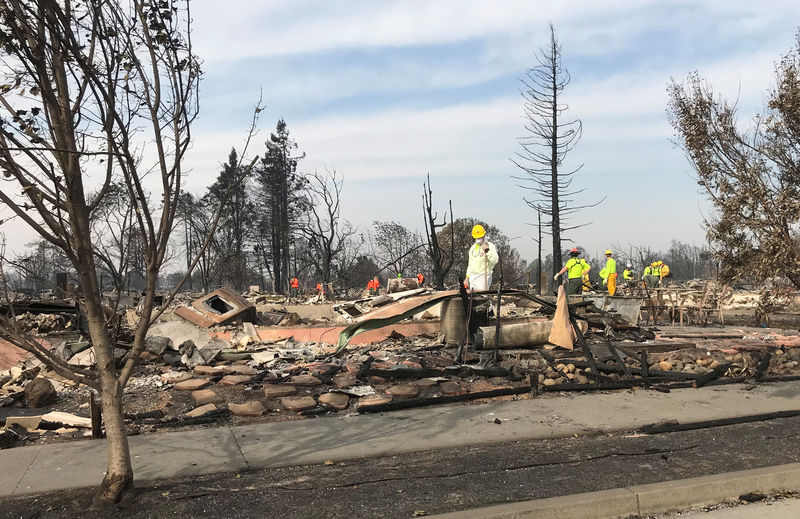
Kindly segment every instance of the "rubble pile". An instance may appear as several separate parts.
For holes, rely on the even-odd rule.
[[[445,308],[463,309],[457,292],[442,293],[418,288],[406,291],[326,305],[302,304],[253,291],[244,297],[225,289],[175,302],[149,330],[139,364],[122,395],[130,434],[146,433],[169,427],[190,427],[222,421],[244,422],[293,420],[325,414],[373,412],[490,398],[529,398],[544,392],[605,390],[644,387],[665,391],[675,387],[800,377],[800,341],[800,337],[767,330],[727,330],[723,333],[685,333],[639,326],[623,318],[623,313],[599,308],[590,300],[569,305],[568,318],[575,318],[580,332],[574,350],[555,349],[547,342],[548,326],[553,326],[554,304],[509,289],[500,299],[489,293],[476,298],[466,325],[466,313],[446,318]],[[5,418],[5,428],[0,431],[0,449],[32,441],[91,436],[90,390],[67,381],[31,358],[22,365],[0,372],[0,418]],[[91,369],[95,361],[90,343],[78,332],[66,337],[63,332],[75,315],[30,312],[19,314],[33,334],[48,340],[59,359]],[[472,341],[462,348],[465,327],[488,339],[495,330],[528,327],[544,333],[541,342],[499,345],[497,350]],[[132,337],[127,328],[114,353],[119,366],[130,356]],[[125,308],[131,323],[135,309]]]

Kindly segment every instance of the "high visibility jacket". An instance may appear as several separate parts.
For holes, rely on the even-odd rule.
[[[606,279],[612,274],[616,274],[616,261],[612,258],[607,258],[607,262],[605,266],[599,273],[599,274],[602,279]]]
[[[292,288],[299,288],[299,280],[296,278],[292,278],[290,282]]]
[[[626,280],[630,280],[635,278],[633,271],[629,269],[625,269],[623,272],[623,278]]]
[[[652,275],[652,267],[648,266],[644,269],[643,273],[643,277],[645,277],[651,275]]]
[[[660,277],[661,275],[661,266],[656,266],[651,269],[651,275],[655,276],[656,277]]]
[[[375,289],[378,289],[380,286],[379,280],[376,278],[374,279],[373,280],[373,285]]]
[[[591,268],[584,258],[570,258],[565,265],[569,279],[581,278],[584,272]]]
[[[321,291],[322,290],[322,286],[321,283],[317,283],[316,288],[317,291]]]
[[[422,285],[424,281],[424,276],[420,273],[418,273],[417,277],[419,286],[420,285]]]
[[[471,246],[468,252],[469,259],[465,277],[473,277],[482,276],[486,273],[491,274],[495,265],[499,260],[498,252],[494,244],[488,242],[489,248],[485,255],[481,255],[481,250],[482,244],[475,244]]]
[[[373,289],[374,285],[373,281],[374,280],[370,279],[367,284],[367,289],[369,290]]]

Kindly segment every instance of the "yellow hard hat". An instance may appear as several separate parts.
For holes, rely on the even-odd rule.
[[[663,261],[660,260],[656,262],[657,267],[658,266],[663,265]]]
[[[608,248],[605,252],[605,255],[612,255],[612,251],[609,249]]]
[[[472,236],[474,239],[478,239],[484,237],[486,233],[486,232],[483,226],[479,224],[476,224],[472,229]]]

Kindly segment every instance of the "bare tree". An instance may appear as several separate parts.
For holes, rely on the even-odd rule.
[[[326,168],[325,174],[317,172],[307,175],[305,187],[309,211],[305,214],[306,222],[301,231],[308,241],[312,253],[310,259],[324,283],[332,282],[333,267],[334,263],[347,245],[350,237],[357,233],[350,223],[341,219],[341,195],[343,184],[343,179],[335,169],[330,170]]]
[[[190,127],[197,114],[199,62],[192,52],[189,3],[149,0],[130,0],[126,2],[63,2],[59,0],[0,0],[0,35],[3,58],[0,64],[0,107],[6,115],[0,121],[0,166],[10,187],[0,190],[0,201],[45,240],[62,250],[77,272],[83,295],[81,306],[86,315],[96,366],[86,369],[67,364],[5,318],[0,321],[0,336],[30,353],[64,378],[89,386],[99,393],[108,447],[107,470],[95,500],[98,505],[113,503],[133,490],[133,474],[122,408],[122,393],[137,364],[149,326],[165,309],[154,310],[154,295],[160,269],[166,258],[184,177],[183,160],[191,142]],[[134,210],[132,229],[143,242],[141,263],[145,268],[145,292],[132,350],[118,370],[113,353],[114,346],[102,304],[90,217],[117,181],[123,184]],[[149,205],[151,189],[158,206]],[[96,188],[96,196],[86,196]]]
[[[561,96],[571,80],[570,74],[562,65],[561,48],[552,23],[549,23],[550,41],[548,46],[536,52],[537,65],[527,71],[526,77],[522,79],[523,88],[521,94],[524,100],[525,136],[518,139],[523,149],[511,161],[525,173],[514,178],[527,182],[521,187],[532,192],[530,197],[523,197],[527,205],[546,217],[546,224],[550,229],[554,262],[553,269],[554,275],[561,267],[561,242],[563,233],[587,224],[567,225],[568,218],[581,209],[595,206],[601,202],[576,206],[574,197],[584,190],[572,188],[573,177],[583,166],[565,170],[561,168],[567,155],[577,145],[582,133],[582,125],[579,119],[563,119],[568,108]]]
[[[388,268],[392,271],[387,274],[391,277],[401,274],[405,276],[414,275],[422,268],[422,258],[419,250],[423,245],[419,235],[398,222],[383,222],[373,221],[374,235],[370,237],[370,246],[375,262],[383,268]]]
[[[722,278],[732,280],[748,274],[759,280],[774,276],[785,276],[796,287],[800,287],[800,153],[800,32],[795,45],[775,66],[775,86],[768,92],[766,112],[756,117],[753,126],[748,129],[737,123],[737,104],[715,96],[710,85],[697,74],[691,74],[685,83],[671,82],[668,88],[670,118],[677,133],[678,145],[683,148],[715,210],[706,222],[709,238],[722,265]]]
[[[445,280],[453,264],[454,259],[452,254],[447,254],[446,249],[440,247],[438,239],[438,229],[444,228],[447,223],[447,212],[443,215],[443,219],[441,223],[437,223],[438,213],[433,213],[433,208],[432,193],[430,185],[430,177],[428,173],[427,178],[427,182],[423,184],[423,201],[424,219],[426,228],[427,250],[431,263],[435,288],[440,290],[444,289]],[[454,234],[452,203],[453,202],[449,201],[450,215],[450,242],[449,251],[454,251]]]

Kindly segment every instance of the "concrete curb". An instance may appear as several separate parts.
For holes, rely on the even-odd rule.
[[[800,491],[800,463],[782,465],[629,487],[588,493],[526,501],[433,516],[442,519],[466,519],[477,518],[500,519],[603,519],[622,518],[684,510],[691,507],[716,504],[728,499],[732,499],[749,492]]]

